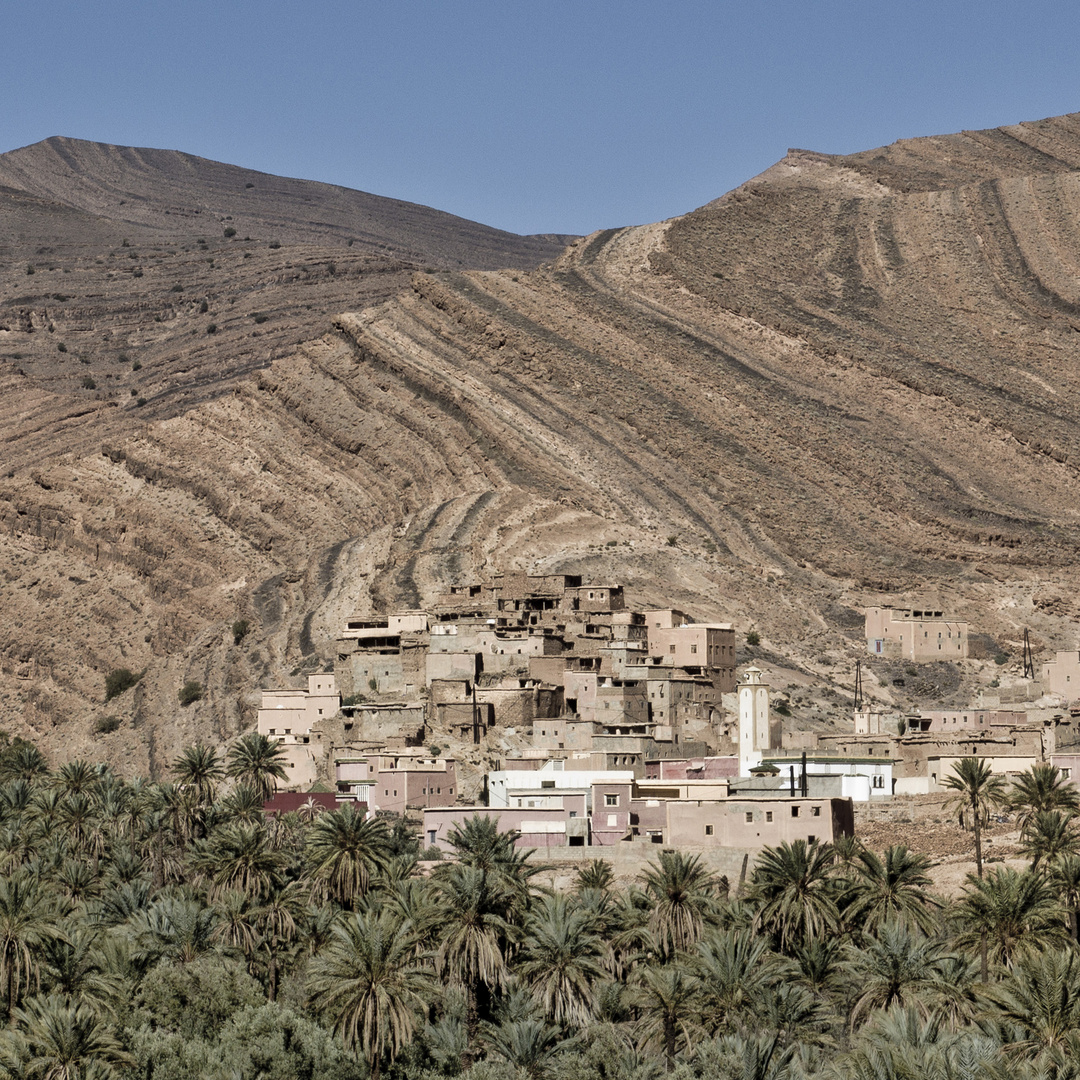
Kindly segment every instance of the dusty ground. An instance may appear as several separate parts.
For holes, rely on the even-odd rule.
[[[878,820],[863,820],[870,815],[860,806],[856,814],[856,836],[867,848],[878,853],[891,846],[901,844],[913,851],[929,856],[932,861],[930,872],[934,890],[946,896],[960,895],[968,874],[975,871],[973,833],[961,829],[955,822],[946,805],[947,798],[939,794],[894,800],[893,804],[880,806],[881,815],[872,815]],[[1025,868],[1029,863],[1019,852],[1019,832],[1014,822],[994,820],[983,832],[983,859],[986,866],[1002,863],[1018,868]],[[894,820],[881,820],[879,816],[892,813]]]

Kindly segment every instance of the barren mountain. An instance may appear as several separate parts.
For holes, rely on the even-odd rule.
[[[92,184],[54,188],[0,165],[26,245],[33,229],[86,237],[68,276],[48,252],[6,270],[0,353],[8,358],[3,409],[8,476],[0,479],[0,565],[4,570],[0,722],[64,753],[88,752],[95,718],[111,711],[124,723],[92,749],[127,765],[158,767],[192,736],[228,737],[251,719],[251,689],[329,661],[343,615],[425,602],[449,583],[504,568],[562,570],[625,583],[634,604],[668,602],[759,629],[768,647],[793,657],[787,678],[845,677],[861,648],[861,605],[913,599],[951,610],[1010,651],[1028,626],[1038,649],[1075,647],[1080,441],[1080,115],[994,130],[910,141],[843,158],[798,151],[734,192],[673,222],[594,234],[539,269],[444,269],[412,275],[410,288],[373,305],[361,291],[373,253],[338,246],[331,275],[324,241],[303,235],[277,249],[220,194],[201,246],[164,233],[155,249],[145,213],[108,246],[98,237],[105,190],[143,190],[103,153]],[[104,672],[121,665],[148,672],[136,691],[103,705]],[[93,268],[103,297],[52,300]],[[181,710],[175,691],[188,678],[207,685],[205,700]],[[84,371],[113,377],[106,393],[78,388]],[[131,368],[144,349],[157,382],[141,384]],[[235,647],[228,625],[243,616],[252,634]],[[297,348],[288,336],[335,312]],[[238,236],[221,236],[230,213]]]

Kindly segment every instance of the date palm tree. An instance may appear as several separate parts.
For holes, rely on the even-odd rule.
[[[1013,1060],[1038,1061],[1069,1047],[1071,1039],[1080,1033],[1080,956],[1073,949],[1063,950],[1051,949],[1024,956],[1014,967],[1007,978],[990,989],[987,995],[993,1005],[993,1020],[1004,1023],[1006,1031],[1006,1048]]]
[[[574,882],[574,890],[579,893],[587,889],[606,891],[611,888],[614,880],[614,874],[610,862],[605,859],[594,859],[576,871]]]
[[[42,945],[60,932],[55,915],[55,906],[38,879],[25,870],[19,870],[9,876],[0,877],[0,981],[4,986],[5,1005],[9,1016],[17,1005],[25,988],[39,977],[39,958]]]
[[[201,743],[197,743],[184,749],[173,762],[170,770],[176,778],[177,808],[187,836],[197,840],[207,834],[206,813],[216,796],[217,784],[224,776],[224,768],[215,748]]]
[[[834,853],[829,845],[798,840],[789,844],[783,843],[777,847],[764,849],[754,869],[747,897],[756,908],[758,926],[773,935],[781,951],[786,952],[796,946],[834,931],[840,926],[836,884],[830,875]]]
[[[369,1066],[371,1080],[378,1080],[384,1060],[393,1061],[402,1048],[412,1041],[434,982],[430,969],[417,959],[409,925],[400,923],[387,913],[366,912],[353,915],[336,928],[334,939],[324,952],[313,960],[307,985],[313,1006],[326,1015],[347,1046],[359,1048]]]
[[[831,1080],[974,1080],[1006,1080],[1018,1080],[1015,1074],[1000,1074],[995,1071],[1001,1057],[1001,1045],[996,1039],[971,1030],[958,1033],[951,1032],[935,1016],[927,1017],[914,1006],[896,1006],[878,1014],[860,1031],[850,1052],[831,1065],[823,1074]]]
[[[260,935],[257,923],[257,907],[249,894],[242,890],[229,890],[220,894],[214,908],[215,923],[210,933],[210,939],[229,950],[241,953],[250,971],[253,965],[253,959],[260,942]]]
[[[938,943],[920,935],[901,922],[882,924],[877,937],[869,939],[862,948],[852,948],[843,966],[859,993],[852,1007],[850,1021],[853,1028],[859,1018],[871,1010],[883,1010],[895,1005],[902,1006],[913,1005],[925,1015],[929,1014],[929,1000],[940,979],[943,950]]]
[[[178,786],[193,792],[197,803],[202,806],[214,800],[216,789],[216,785],[225,775],[224,768],[215,748],[201,743],[197,743],[184,749],[173,762],[170,770],[176,778]]]
[[[679,1048],[690,1048],[695,1031],[694,1020],[700,1009],[700,985],[687,966],[678,959],[665,964],[646,964],[638,970],[635,982],[628,990],[628,1001],[642,1013],[636,1029],[643,1045],[653,1044],[660,1048],[664,1056],[666,1071],[672,1071]]]
[[[435,959],[435,972],[465,991],[467,1050],[463,1060],[466,1067],[472,1064],[479,1033],[480,1022],[493,993],[503,987],[508,975],[506,953],[514,931],[507,918],[517,899],[516,891],[504,876],[473,866],[458,863],[440,870],[433,879],[433,885],[446,913],[439,935]]]
[[[944,778],[945,787],[957,793],[952,799],[950,804],[962,828],[972,828],[974,835],[976,869],[978,878],[983,877],[983,867],[981,837],[982,830],[988,822],[992,810],[1005,801],[1005,787],[1003,778],[993,775],[990,765],[983,759],[969,756],[953,764],[953,774]]]
[[[733,1033],[725,1035],[707,1046],[709,1063],[718,1058],[722,1073],[717,1069],[717,1075],[737,1077],[741,1080],[795,1080],[804,1075],[799,1067],[798,1045],[785,1045],[777,1032],[767,1031],[754,1034]],[[705,1056],[704,1047],[701,1056]]]
[[[1007,793],[1006,806],[1016,813],[1022,830],[1026,830],[1028,824],[1038,813],[1057,811],[1067,815],[1080,814],[1080,796],[1075,785],[1052,764],[1036,763],[1013,778],[1011,790]]]
[[[74,998],[89,1005],[100,1015],[113,1013],[125,999],[127,989],[122,978],[110,969],[109,961],[100,949],[101,933],[83,927],[78,921],[72,920],[64,929],[63,935],[48,939],[42,949],[42,982],[48,993],[60,993],[67,998]]]
[[[1066,857],[1080,855],[1080,834],[1075,827],[1076,815],[1055,810],[1048,811],[1038,810],[1028,817],[1022,834],[1020,847],[1024,854],[1032,860],[1031,868],[1034,872],[1041,866],[1051,869]]]
[[[58,806],[57,820],[66,830],[74,854],[83,854],[87,846],[90,833],[94,822],[97,816],[96,807],[88,794],[81,790],[66,796]]]
[[[499,832],[497,818],[473,815],[449,831],[447,839],[455,851],[459,863],[499,877],[514,896],[513,917],[520,920],[528,906],[530,897],[529,880],[544,868],[530,861],[532,851],[517,848],[519,833],[514,830]]]
[[[961,955],[947,954],[942,956],[938,964],[940,978],[930,989],[923,999],[929,1004],[931,1017],[950,1031],[956,1032],[968,1025],[975,1023],[985,1010],[984,988],[980,980],[980,962]]]
[[[129,921],[134,939],[136,958],[146,965],[165,959],[175,964],[186,964],[214,948],[213,933],[217,919],[216,913],[198,900],[176,896],[167,896],[156,901],[148,908],[136,912]]]
[[[649,930],[663,960],[668,960],[680,953],[688,952],[700,939],[707,924],[714,919],[721,899],[726,892],[726,879],[721,879],[707,869],[699,855],[688,855],[679,851],[665,851],[643,872],[645,892],[650,901]]]
[[[48,763],[39,749],[31,743],[19,739],[0,756],[0,783],[6,784],[12,780],[19,779],[31,784],[48,776]]]
[[[702,1024],[709,1033],[714,1033],[736,1022],[748,1020],[760,1007],[763,992],[783,980],[790,980],[796,972],[795,965],[771,952],[765,939],[745,930],[712,930],[699,942],[690,966],[699,983]]]
[[[1068,914],[1070,932],[1074,942],[1080,941],[1080,855],[1069,854],[1064,856],[1051,867],[1051,878],[1060,900]]]
[[[209,896],[213,899],[230,890],[238,890],[255,899],[260,899],[268,895],[279,881],[284,869],[285,860],[282,854],[272,849],[265,827],[261,823],[253,825],[234,822],[216,829],[208,840],[201,841],[191,854],[191,866],[210,882]]]
[[[962,931],[956,942],[962,947],[981,946],[985,935],[984,982],[986,978],[988,959],[1010,968],[1024,949],[1064,947],[1068,940],[1064,911],[1051,884],[1041,875],[1030,872],[1019,873],[1011,868],[999,867],[982,879],[969,874],[964,897],[954,910]]]
[[[300,937],[300,927],[307,913],[306,890],[301,882],[294,881],[273,889],[257,913],[257,922],[262,935],[261,946],[267,957],[268,999],[272,1002],[276,1000],[282,958]]]
[[[350,908],[367,893],[373,874],[385,866],[389,858],[389,834],[385,823],[379,820],[367,820],[363,811],[355,810],[347,803],[339,809],[323,814],[308,828],[305,847],[306,866],[311,881],[344,907]]]
[[[560,1054],[566,1051],[573,1044],[573,1040],[564,1039],[560,1030],[539,1017],[523,1017],[503,1020],[499,1025],[490,1025],[486,1028],[483,1040],[488,1049],[532,1080],[541,1080],[547,1073]]]
[[[273,797],[278,781],[288,781],[288,776],[284,766],[285,758],[284,750],[281,744],[258,732],[251,732],[239,739],[228,751],[228,775],[249,786],[256,791],[263,802]]]
[[[247,783],[239,783],[227,797],[218,804],[222,814],[225,819],[250,825],[262,822],[264,818],[263,808],[265,800],[258,791]]]
[[[66,795],[84,794],[89,796],[96,790],[100,782],[101,774],[99,767],[83,760],[73,760],[62,765],[57,771],[54,777],[54,785]]]
[[[124,1048],[110,1024],[105,1021],[87,1004],[56,995],[31,1000],[14,1014],[26,1053],[25,1077],[43,1080],[83,1080],[92,1077],[104,1079],[120,1075],[120,1071],[135,1066],[135,1060]]]
[[[845,923],[850,927],[856,927],[871,935],[876,934],[879,928],[890,921],[905,921],[915,926],[929,934],[937,923],[932,910],[941,906],[925,889],[932,881],[927,871],[930,863],[928,856],[912,853],[904,845],[894,845],[885,850],[881,857],[864,848],[857,856],[857,870],[851,878],[843,898]]]
[[[529,984],[535,999],[549,1020],[565,1028],[585,1026],[593,1015],[593,985],[604,977],[603,958],[606,943],[593,931],[592,913],[571,902],[564,893],[542,898],[526,919],[524,938],[520,947],[516,968],[519,975]]]

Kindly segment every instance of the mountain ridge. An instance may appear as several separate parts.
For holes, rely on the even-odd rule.
[[[759,630],[767,647],[790,656],[789,678],[822,681],[842,693],[864,648],[858,612],[865,605],[916,600],[967,619],[1003,653],[1017,652],[1024,628],[1042,651],[1075,645],[1080,443],[1080,227],[1080,121],[1073,115],[993,132],[911,140],[846,158],[797,152],[718,200],[671,221],[594,233],[534,269],[398,269],[397,288],[363,306],[342,304],[341,273],[300,273],[333,313],[298,345],[281,344],[205,396],[174,384],[167,407],[98,403],[129,423],[102,424],[77,452],[34,451],[0,486],[0,543],[8,552],[4,599],[25,625],[0,645],[0,720],[48,744],[98,749],[91,725],[110,708],[124,721],[102,745],[123,762],[159,770],[186,740],[228,737],[251,721],[255,688],[333,662],[335,633],[345,616],[427,603],[444,587],[505,569],[570,572],[624,584],[634,606],[673,605]],[[100,702],[103,673],[120,664],[148,672],[137,690],[120,702]],[[243,268],[242,247],[217,241],[212,253],[189,251],[185,257]],[[196,334],[210,361],[250,331],[246,314],[226,339]],[[874,700],[904,703],[887,672],[866,665]],[[179,710],[175,690],[190,678],[207,686],[204,701]],[[254,629],[235,647],[228,626],[242,616]],[[74,635],[59,642],[51,630],[75,612]],[[975,660],[955,682],[969,693],[980,670]]]
[[[143,225],[165,232],[183,232],[191,211],[222,215],[243,215],[251,199],[267,196],[291,206],[316,203],[321,207],[319,222],[284,216],[280,224],[290,239],[347,243],[349,239],[377,243],[393,243],[399,252],[408,248],[401,235],[411,227],[443,239],[446,234],[469,237],[471,259],[475,262],[477,239],[484,238],[514,264],[513,242],[520,242],[521,253],[530,254],[573,238],[550,234],[534,237],[511,233],[420,204],[333,184],[277,175],[174,150],[125,146],[56,136],[0,154],[0,183],[95,214],[110,212],[113,219],[131,225]],[[180,222],[165,222],[157,206],[143,206],[147,191],[160,203],[163,189],[183,198],[196,190],[198,206],[176,205],[168,216],[179,215]],[[431,244],[409,252],[431,262]],[[372,235],[349,235],[349,225],[362,234],[361,223],[376,230]],[[459,259],[463,253],[454,247],[444,258]]]

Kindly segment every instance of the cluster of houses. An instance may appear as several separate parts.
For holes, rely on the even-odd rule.
[[[736,672],[734,627],[724,622],[697,623],[675,609],[631,611],[618,585],[587,585],[579,576],[506,574],[482,584],[454,588],[429,609],[347,620],[338,641],[335,671],[309,675],[307,689],[263,690],[257,729],[282,746],[293,792],[325,786],[339,800],[355,800],[373,813],[396,813],[420,824],[426,845],[448,847],[447,834],[473,813],[498,817],[501,829],[516,829],[527,847],[608,847],[641,844],[750,850],[795,839],[828,841],[854,832],[854,803],[938,791],[956,759],[977,754],[1006,774],[1050,759],[1067,771],[1080,765],[1079,719],[1066,711],[994,708],[910,713],[854,712],[854,726],[837,733],[784,732],[770,708],[770,688],[755,666]],[[866,611],[866,648],[873,655],[919,662],[968,657],[968,626],[933,610],[873,608]],[[487,753],[500,746],[498,767],[471,778],[467,799],[457,759],[446,755],[440,739]],[[1080,653],[1059,654],[1055,678],[1080,685]],[[495,736],[515,734],[513,751]]]

